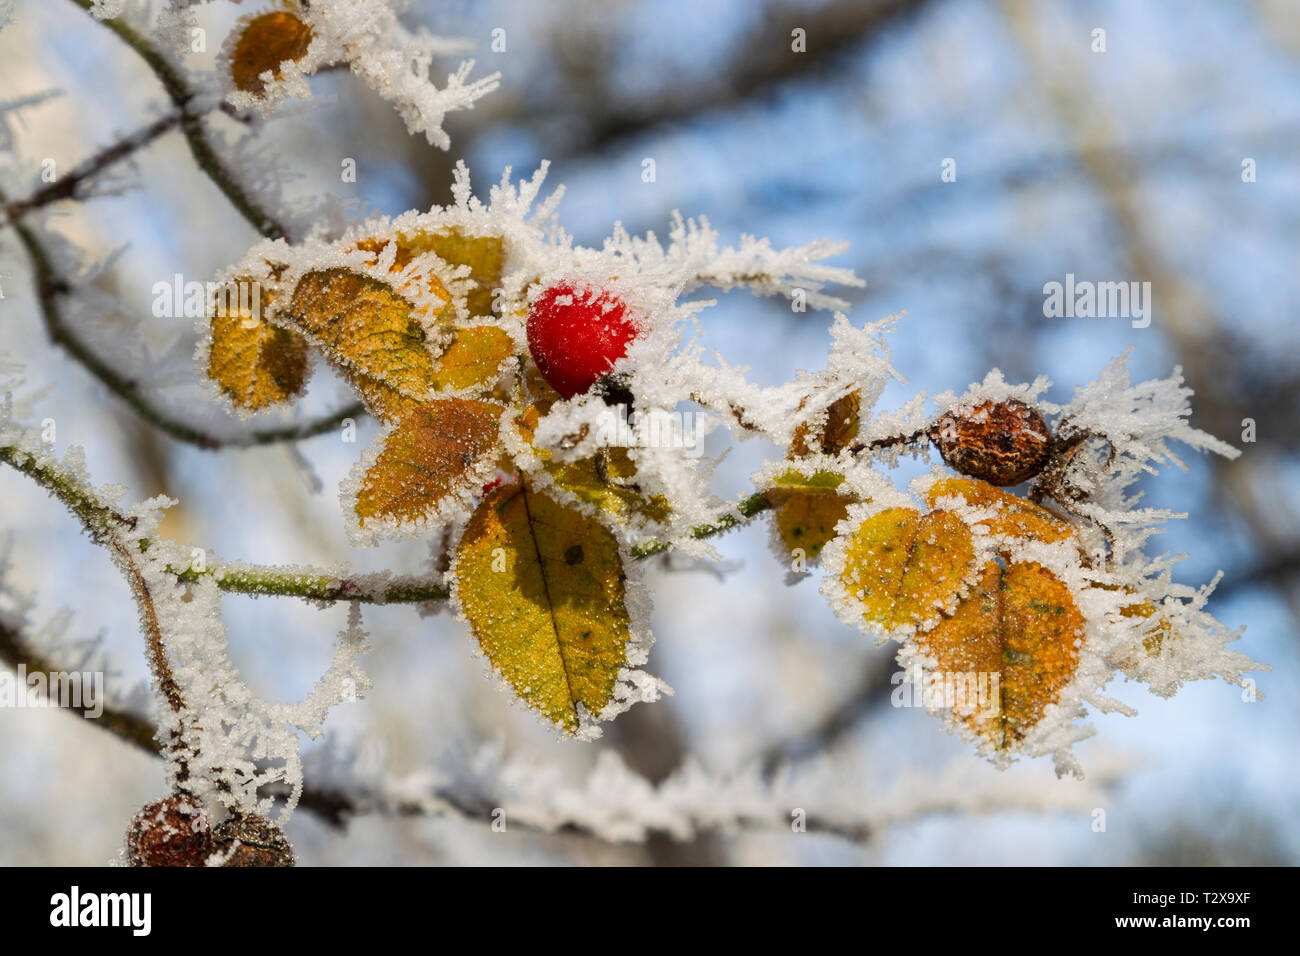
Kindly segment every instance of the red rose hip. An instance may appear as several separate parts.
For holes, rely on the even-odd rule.
[[[526,332],[531,354],[545,380],[566,399],[587,391],[626,353],[628,345],[641,331],[622,300],[599,288],[579,283],[560,282],[544,290],[534,303],[528,315]]]

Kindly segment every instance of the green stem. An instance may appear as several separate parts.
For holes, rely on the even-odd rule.
[[[275,596],[290,596],[323,601],[354,601],[371,604],[418,603],[446,600],[450,593],[445,586],[431,579],[409,576],[392,576],[374,584],[349,576],[342,577],[313,569],[296,570],[286,568],[217,565],[197,572],[192,567],[176,573],[179,580],[191,582],[210,576],[221,590],[232,593]]]
[[[724,513],[713,523],[696,526],[691,530],[690,535],[693,539],[702,540],[722,534],[742,524],[748,519],[773,507],[773,503],[760,493],[755,493],[739,502],[733,512]],[[671,550],[671,543],[663,541],[656,541],[640,545],[632,549],[631,553],[634,558],[640,559]]]
[[[411,576],[393,576],[370,583],[357,576],[339,576],[322,570],[216,564],[199,571],[189,568],[174,570],[179,580],[191,582],[210,576],[221,590],[232,593],[274,596],[289,596],[322,601],[356,601],[373,604],[418,603],[447,600],[449,590],[434,579]],[[11,446],[0,446],[0,460],[32,478],[70,509],[98,541],[110,530],[132,527],[132,520],[95,500],[84,489],[54,469],[41,465],[35,458]],[[695,527],[690,536],[700,540],[720,535],[773,506],[762,494],[754,494],[738,503],[734,510],[719,517],[716,522]],[[638,546],[630,553],[638,560],[670,550],[669,542],[657,541]],[[145,538],[140,547],[147,550],[151,542]]]

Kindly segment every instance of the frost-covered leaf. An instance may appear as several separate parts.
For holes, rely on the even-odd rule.
[[[472,61],[463,61],[440,88],[429,79],[433,57],[466,48],[464,42],[437,37],[424,30],[410,31],[399,22],[393,4],[383,0],[282,0],[282,10],[242,19],[226,42],[222,55],[229,86],[227,101],[237,108],[254,108],[268,114],[276,104],[289,98],[311,99],[307,78],[326,66],[342,64],[397,109],[412,134],[424,133],[430,143],[446,150],[451,143],[442,125],[447,112],[468,108],[498,85],[499,73],[471,81]]]
[[[386,284],[368,276],[340,268],[311,271],[299,279],[285,312],[294,325],[310,335],[358,388],[371,411],[382,421],[395,421],[406,417],[436,386],[436,366],[425,340],[425,329],[418,320],[410,303]]]
[[[498,423],[504,407],[492,403],[453,398],[438,400],[416,408],[384,436],[382,447],[360,479],[353,508],[361,527],[375,521],[406,525],[435,521],[451,505],[480,487],[493,467],[498,453]]]
[[[588,719],[614,712],[620,673],[629,662],[628,646],[634,637],[622,554],[613,535],[595,520],[517,483],[496,488],[479,504],[458,545],[453,569],[457,600],[486,657],[524,702],[565,731],[576,734]]]
[[[624,448],[611,448],[596,457],[570,462],[548,462],[546,469],[558,486],[573,494],[580,500],[613,515],[636,514],[658,522],[667,521],[672,511],[664,495],[645,496],[634,485],[636,468]]]
[[[1117,666],[1130,677],[1139,678],[1141,667],[1146,660],[1174,651],[1178,633],[1172,620],[1151,600],[1136,594],[1126,587],[1125,592],[1133,595],[1133,602],[1121,605],[1119,612],[1121,617],[1139,622],[1139,636],[1132,646],[1117,655]],[[1115,586],[1093,585],[1108,590],[1116,590]]]
[[[468,266],[474,287],[467,296],[467,305],[471,316],[492,316],[494,292],[500,285],[506,257],[504,240],[499,236],[466,234],[460,230],[453,229],[442,232],[424,232],[410,238],[413,243],[435,253],[452,266]]]
[[[932,508],[943,498],[955,497],[964,503],[963,515],[969,523],[984,525],[990,533],[1007,538],[1020,538],[1044,542],[1062,541],[1074,535],[1074,528],[1070,523],[1032,502],[982,481],[957,478],[938,479],[924,489],[924,498]]]
[[[998,750],[1012,747],[1040,721],[1047,706],[1056,702],[1075,674],[1080,644],[1084,636],[1084,620],[1067,587],[1037,563],[1014,563],[1005,567],[993,561],[986,563],[978,583],[939,624],[913,638],[916,648],[930,661],[931,679],[942,678],[932,686],[954,687],[958,681],[984,688],[989,699],[977,701],[966,695],[956,701],[954,716]]]
[[[810,422],[803,422],[794,429],[789,454],[795,457],[801,457],[811,454],[836,455],[853,441],[860,427],[860,415],[861,395],[857,389],[830,403],[823,413]]]
[[[945,511],[917,512],[911,508],[888,508],[868,517],[848,535],[828,583],[834,597],[846,601],[840,612],[874,629],[889,632],[929,625],[937,617],[939,609],[951,607],[974,569],[975,551],[970,531],[955,515]]]
[[[668,521],[672,510],[667,498],[661,494],[645,495],[635,483],[637,467],[625,447],[603,447],[592,457],[573,460],[556,460],[550,449],[533,447],[546,474],[557,487],[571,494],[579,501],[614,516],[624,518],[634,515],[656,522]],[[521,435],[531,446],[540,415],[538,406],[534,404],[526,408],[515,424]]]
[[[434,386],[439,389],[471,389],[491,383],[495,380],[504,361],[514,354],[514,344],[507,332],[497,327],[483,325],[458,329],[452,342],[436,361],[433,379]]]
[[[303,392],[310,372],[309,346],[302,337],[289,330],[260,321],[246,309],[224,309],[211,316],[207,374],[237,408],[250,412],[260,411],[292,400]]]
[[[760,490],[774,505],[774,519],[776,532],[786,553],[793,554],[799,549],[809,562],[816,561],[825,545],[833,538],[836,524],[846,517],[851,499],[840,495],[845,476],[835,472],[822,470],[807,475],[793,468],[778,475]]]

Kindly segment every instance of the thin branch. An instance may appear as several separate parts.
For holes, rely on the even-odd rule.
[[[66,175],[58,178],[26,198],[7,203],[2,209],[6,218],[13,219],[33,210],[61,200],[79,198],[78,193],[85,184],[107,168],[125,159],[179,125],[182,119],[180,113],[171,113],[161,118],[100,151]]]
[[[690,537],[697,540],[707,539],[724,533],[745,523],[749,519],[773,507],[773,503],[762,494],[755,493],[739,502],[733,511],[722,514],[712,523],[697,526],[691,530]],[[630,551],[634,558],[641,559],[670,550],[672,546],[670,542],[663,541],[647,542],[634,548]]]
[[[877,451],[893,447],[897,445],[915,445],[930,435],[930,428],[924,428],[911,433],[887,436],[865,442],[858,442],[848,446],[847,450],[850,455],[856,456],[865,451]]]
[[[192,568],[172,569],[179,580],[191,582],[210,575],[221,590],[231,593],[296,597],[320,601],[353,601],[372,604],[426,603],[448,599],[448,588],[433,578],[380,574],[343,576],[320,569],[215,563],[199,571]],[[134,520],[105,505],[53,469],[44,467],[14,446],[0,445],[0,459],[31,478],[70,508],[100,544],[109,530],[133,527]],[[733,511],[721,515],[715,523],[698,526],[690,533],[694,539],[706,539],[736,527],[773,506],[763,495],[755,494],[741,501]],[[671,543],[657,540],[631,550],[635,560],[670,550]],[[150,547],[150,538],[139,542],[142,549]]]
[[[496,805],[493,801],[458,793],[447,787],[436,788],[426,797],[418,799],[394,799],[383,794],[366,792],[348,793],[336,788],[304,785],[297,805],[334,829],[345,830],[354,817],[371,814],[404,817],[451,815],[470,823],[493,824]],[[97,709],[86,703],[76,712],[95,726],[110,733],[139,750],[156,757],[162,756],[155,726],[146,718],[133,712],[108,706]],[[47,686],[54,686],[50,677],[58,669],[34,651],[17,628],[0,619],[0,660],[15,672],[21,667],[28,676],[39,674],[47,676]],[[867,842],[874,834],[867,824],[847,825],[826,820],[810,815],[807,821],[807,832],[817,832],[860,843]],[[511,820],[512,828],[539,834],[573,835],[592,839],[609,840],[588,826],[573,821],[552,829],[521,820]],[[645,838],[682,839],[667,830],[649,829]],[[268,796],[288,796],[288,788],[280,784],[265,788]],[[772,822],[754,821],[751,829],[772,831],[775,827]],[[694,833],[696,837],[710,831],[702,828]]]
[[[590,134],[575,141],[580,152],[593,152],[672,124],[688,121],[708,112],[736,107],[792,81],[828,75],[845,59],[928,5],[928,0],[835,0],[820,6],[769,4],[756,17],[758,26],[733,46],[737,53],[710,73],[717,79],[671,89],[657,98],[634,102],[608,101],[598,87],[585,90],[589,97],[599,97],[596,107],[583,112]],[[794,51],[792,30],[804,30],[807,52]],[[543,121],[554,119],[553,113],[540,112],[534,117]]]
[[[376,604],[425,603],[446,600],[450,595],[447,587],[430,578],[382,574],[341,576],[312,569],[217,564],[200,572],[191,568],[176,573],[180,581],[192,582],[209,575],[224,592],[254,595],[299,597],[304,599],[331,602],[343,601]]]
[[[303,440],[337,430],[345,419],[362,417],[366,412],[361,402],[354,402],[326,416],[305,422],[257,430],[231,437],[219,436],[173,418],[148,397],[137,382],[117,369],[91,346],[81,340],[66,321],[58,303],[59,297],[72,291],[71,285],[56,272],[49,255],[34,230],[16,219],[11,219],[13,228],[33,264],[36,292],[47,334],[52,343],[62,348],[73,358],[144,420],[176,440],[207,450],[226,448],[244,448]],[[0,191],[0,203],[6,199]]]
[[[83,718],[89,720],[142,751],[155,755],[161,754],[156,738],[156,728],[147,720],[134,713],[106,706],[101,709],[92,701],[85,701],[76,712]],[[18,628],[0,619],[0,660],[16,672],[21,667],[28,675],[41,674],[47,677],[58,669],[31,648]],[[54,686],[53,681],[47,680],[46,687]]]
[[[171,101],[180,112],[180,127],[197,165],[226,197],[243,218],[264,237],[272,239],[287,238],[290,232],[268,211],[260,207],[222,162],[207,136],[202,114],[194,111],[192,105],[197,92],[191,89],[181,73],[141,34],[119,18],[96,21],[112,31],[138,54],[159,80]],[[72,0],[87,13],[92,9],[91,0]]]
[[[33,479],[60,501],[78,518],[94,542],[106,548],[127,580],[136,603],[146,644],[146,657],[163,698],[175,713],[181,713],[185,708],[183,696],[172,672],[166,651],[162,630],[151,595],[138,561],[138,551],[132,551],[132,542],[124,533],[135,528],[135,520],[98,501],[59,471],[15,447],[0,445],[0,460]]]

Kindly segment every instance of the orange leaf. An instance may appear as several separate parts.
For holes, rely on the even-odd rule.
[[[788,454],[793,457],[801,457],[816,453],[835,455],[850,444],[857,435],[860,425],[860,392],[854,390],[831,403],[826,410],[826,419],[824,423],[813,425],[802,423],[795,428]],[[806,400],[800,403],[800,408],[804,407]]]
[[[491,471],[498,448],[498,424],[503,408],[492,403],[455,399],[441,399],[415,409],[385,436],[382,448],[363,475],[357,491],[354,510],[362,527],[375,519],[414,525],[437,520],[451,503],[477,491]]]
[[[1062,691],[1074,676],[1078,660],[1078,644],[1084,636],[1084,621],[1067,587],[1037,563],[1014,563],[1005,568],[993,561],[985,566],[978,584],[940,624],[914,638],[916,647],[938,664],[930,679],[941,678],[948,687],[965,686],[991,691],[989,700],[957,700],[965,706],[954,716],[999,750],[1016,744],[1041,720],[1046,706],[1058,702]]]
[[[1069,522],[1053,514],[1039,505],[982,481],[958,478],[946,478],[935,481],[925,490],[924,498],[932,508],[941,497],[960,496],[968,505],[996,512],[992,517],[976,522],[986,526],[992,534],[1016,538],[1025,538],[1048,543],[1064,540],[1074,535],[1074,528]]]
[[[435,363],[426,345],[424,329],[415,317],[410,303],[385,283],[340,267],[306,273],[299,281],[283,314],[317,341],[331,361],[339,365],[378,419],[391,422],[407,417],[416,405],[427,399],[436,382]]]
[[[505,262],[505,247],[502,238],[497,236],[467,236],[457,229],[436,232],[417,231],[396,236],[394,270],[401,270],[416,256],[431,252],[452,266],[468,265],[473,286],[466,297],[466,305],[470,315],[486,317],[493,315],[493,295],[500,282]],[[389,243],[389,238],[375,238],[358,242],[356,247],[378,253]]]

